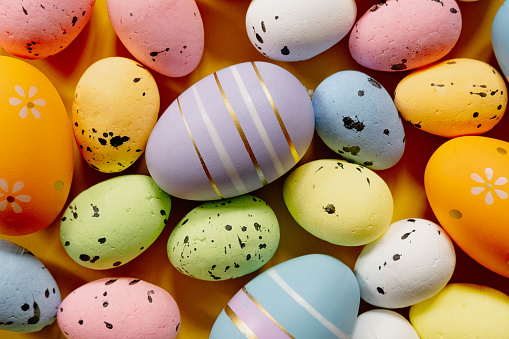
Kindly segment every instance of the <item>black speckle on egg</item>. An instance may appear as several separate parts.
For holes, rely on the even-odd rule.
[[[116,267],[121,265],[121,261],[117,261],[113,263],[112,266]]]
[[[102,138],[98,138],[99,143],[104,146],[108,143],[107,142],[106,140]]]
[[[399,254],[394,254],[393,257],[393,261],[398,261],[401,257],[403,255]]]
[[[390,133],[391,132],[387,129],[384,129],[383,133],[386,135],[389,135]]]
[[[104,322],[104,323],[106,327],[106,328],[111,329],[113,328],[113,325],[107,322]]]
[[[502,109],[502,105],[498,105],[500,106],[497,106],[497,110],[501,110]]]
[[[94,256],[90,261],[90,263],[94,263],[101,258],[98,256]]]
[[[230,225],[225,225],[225,229],[228,231],[231,231],[232,230],[232,226]]]
[[[67,240],[64,244],[64,246],[69,246],[70,244],[69,240],[68,242]]]
[[[336,210],[335,206],[332,204],[328,204],[327,206],[323,207],[324,211],[329,214],[334,214]]]
[[[364,96],[365,92],[363,90],[359,90],[357,94],[358,94],[359,98],[360,97]]]
[[[178,332],[179,330],[180,324],[179,322],[176,326],[176,327],[175,331]]]
[[[260,231],[261,229],[261,225],[256,222],[254,223],[254,227],[256,231]]]
[[[151,294],[152,296],[155,292],[153,290],[149,290],[147,293],[147,295],[149,303],[152,303],[153,301]]]
[[[81,318],[78,322],[79,325],[83,325],[84,322]]]
[[[365,161],[363,164],[363,165],[368,166],[372,166],[373,164],[373,162],[371,161]]]
[[[99,238],[98,241],[99,243],[104,244],[106,242],[106,238],[102,237],[104,238]]]
[[[479,113],[478,112],[474,112],[473,115],[474,119],[475,118],[479,116]]]
[[[80,254],[79,259],[80,257],[80,260],[84,261],[88,261],[90,260],[90,256],[86,254]]]
[[[166,215],[166,211],[164,210],[160,210],[160,212],[161,216],[165,216]]]
[[[131,286],[136,284],[140,282],[140,279],[136,279],[131,281],[130,280],[129,285],[131,285]]]
[[[116,279],[112,279],[108,280],[106,283],[105,281],[105,285],[110,285],[116,282],[118,280]]]
[[[134,78],[133,81],[135,83],[137,83],[142,79],[138,77],[136,78]]]
[[[49,298],[50,294],[50,293],[49,289],[46,289],[45,292],[45,297],[48,298]]]
[[[357,116],[355,116],[355,120],[350,117],[343,117],[343,124],[345,128],[350,129],[355,129],[355,130],[360,132],[361,131],[365,128],[365,124],[364,126],[363,122],[359,121]]]
[[[412,222],[413,223],[417,221],[414,219],[407,219],[407,222]]]
[[[289,55],[290,53],[290,51],[287,46],[284,46],[281,50],[281,54],[284,55]]]
[[[268,246],[265,244],[260,244],[259,247],[259,249],[264,249]]]
[[[76,26],[75,25],[78,19],[75,15],[72,19],[72,26]]]
[[[246,259],[248,262],[251,258],[251,254],[247,254]]]
[[[241,228],[242,232],[246,232],[247,230],[247,226],[242,226]]]
[[[108,301],[104,301],[103,303],[103,307],[105,308],[109,306],[109,302]]]
[[[454,8],[450,8],[450,12],[454,14],[456,14],[458,11]]]
[[[385,295],[386,294],[383,288],[381,287],[377,287],[378,294],[379,293],[383,295]]]
[[[377,88],[380,89],[382,88],[381,84],[377,81],[374,79],[370,77],[369,76],[368,81],[372,86]]]
[[[30,305],[26,303],[21,306],[22,311],[28,311],[30,307]]]

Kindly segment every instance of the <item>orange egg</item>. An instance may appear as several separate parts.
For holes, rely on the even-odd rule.
[[[483,266],[505,277],[509,277],[509,201],[508,197],[509,189],[509,143],[501,140],[478,136],[465,136],[452,139],[440,146],[430,158],[425,171],[424,180],[426,193],[430,204],[438,220],[456,244],[466,253]]]
[[[68,196],[73,174],[73,139],[71,125],[64,105],[56,89],[45,75],[29,63],[10,57],[0,56],[0,212],[0,233],[7,235],[22,235],[32,233],[49,226],[61,211]]]

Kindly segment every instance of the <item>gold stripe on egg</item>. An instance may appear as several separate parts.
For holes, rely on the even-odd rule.
[[[214,73],[214,77],[223,100],[231,117],[242,140],[251,160],[260,180],[265,187],[268,183],[260,167],[252,149],[243,130],[233,109],[226,95],[222,86],[216,73]]]
[[[220,199],[224,199],[217,187],[210,173],[198,148],[185,118],[181,107],[179,99],[177,97],[177,102],[181,116],[188,132],[190,138],[192,142],[198,157],[205,173],[212,187]]]
[[[290,150],[295,161],[296,164],[300,159],[296,149],[286,128],[279,112],[267,87],[255,63],[256,62],[251,62],[252,65],[260,83],[267,98],[277,119],[281,129],[289,146]]]
[[[251,339],[258,339],[258,338],[255,334],[235,313],[229,306],[228,304],[224,309],[225,312],[232,322],[246,338]]]

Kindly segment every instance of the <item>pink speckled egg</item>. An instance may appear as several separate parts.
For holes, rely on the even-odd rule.
[[[194,0],[184,0],[174,1],[162,0],[140,1],[108,0],[107,4],[108,12],[112,25],[118,37],[133,56],[148,67],[164,75],[171,77],[180,77],[188,74],[196,68],[202,57],[204,45],[204,29],[202,19],[198,8]]]
[[[90,282],[78,288],[66,297],[60,305],[57,316],[58,325],[67,338],[81,338],[85,339],[94,338],[149,338],[156,339],[160,338],[171,339],[177,338],[180,326],[180,315],[178,307],[171,295],[162,288],[139,279],[123,277],[121,278],[104,278]]]
[[[438,1],[424,0],[386,0],[378,3],[370,8],[358,21],[355,25],[350,36],[349,45],[350,51],[354,59],[361,65],[371,69],[382,71],[398,71],[414,69],[435,62],[450,52],[458,40],[461,31],[462,21],[460,10],[455,0],[444,0]]]

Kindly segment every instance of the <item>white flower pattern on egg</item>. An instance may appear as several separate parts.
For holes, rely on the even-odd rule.
[[[13,106],[23,104],[19,112],[20,117],[23,119],[27,117],[29,109],[35,118],[40,118],[41,114],[39,110],[34,106],[46,106],[46,100],[42,99],[29,100],[37,94],[38,89],[34,86],[30,87],[27,100],[26,96],[25,91],[22,86],[16,85],[15,90],[19,96],[21,96],[23,99],[11,97],[8,102]]]
[[[12,208],[15,213],[21,213],[23,209],[17,202],[29,202],[32,198],[28,195],[21,195],[13,196],[13,194],[19,192],[24,186],[23,182],[19,181],[15,182],[10,193],[9,192],[9,185],[5,179],[0,179],[0,186],[1,190],[0,191],[0,211],[5,211],[9,203],[12,207]],[[5,193],[5,194],[1,191],[2,189]]]
[[[484,186],[479,186],[471,188],[471,193],[474,195],[478,195],[485,190],[487,190],[485,197],[486,204],[491,205],[494,203],[494,197],[492,191],[494,191],[497,196],[502,199],[506,199],[508,197],[508,193],[499,189],[493,187],[507,184],[508,180],[506,177],[498,177],[492,184],[491,182],[493,178],[493,170],[490,168],[485,168],[486,182],[478,173],[472,173],[471,178],[478,183],[484,184]]]

